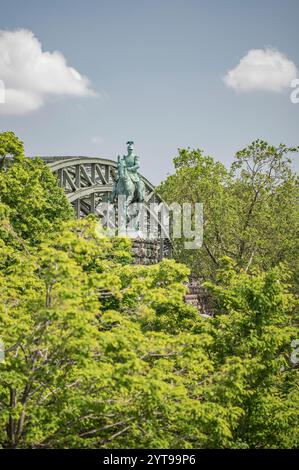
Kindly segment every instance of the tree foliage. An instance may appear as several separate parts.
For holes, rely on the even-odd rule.
[[[4,166],[0,174],[0,202],[8,207],[7,215],[16,233],[22,238],[33,244],[37,244],[44,235],[59,229],[59,225],[61,221],[73,218],[73,211],[64,194],[62,189],[58,187],[56,179],[52,172],[44,163],[41,159],[35,158],[25,158],[23,144],[13,133],[8,132],[0,134],[0,156],[9,154],[10,158]]]
[[[202,202],[204,215],[204,233],[203,248],[196,250],[185,250],[181,240],[176,245],[177,260],[186,262],[195,274],[206,279],[215,279],[215,274],[219,266],[219,260],[224,256],[229,256],[236,262],[236,266],[249,271],[256,266],[265,271],[281,262],[288,264],[289,268],[294,271],[293,284],[297,284],[298,274],[296,260],[298,256],[298,178],[292,170],[289,155],[298,152],[298,148],[289,148],[282,144],[276,148],[261,140],[256,140],[246,148],[238,152],[229,170],[209,156],[205,156],[201,150],[179,149],[179,155],[174,159],[175,173],[167,178],[157,190],[169,202]]]
[[[298,369],[290,362],[291,342],[296,336],[296,300],[289,290],[290,275],[287,268],[281,265],[264,271],[247,272],[229,257],[217,260],[217,276],[207,286],[214,296],[215,316],[209,319],[200,317],[197,310],[184,302],[185,284],[190,270],[185,265],[167,259],[153,266],[133,266],[129,239],[107,237],[96,218],[91,216],[78,221],[73,218],[64,194],[55,187],[55,182],[40,161],[28,161],[24,156],[23,161],[2,169],[0,176],[1,186],[0,217],[0,336],[5,346],[5,361],[0,364],[0,447],[7,448],[222,448],[297,447],[299,442],[298,413]],[[230,178],[225,169],[209,160],[205,169],[212,179]],[[23,181],[27,181],[33,193],[25,209]],[[10,186],[4,181],[14,175]],[[39,175],[33,182],[30,176]]]

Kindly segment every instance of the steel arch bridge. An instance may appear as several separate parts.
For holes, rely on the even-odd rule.
[[[102,216],[99,210],[101,203],[107,203],[112,190],[113,185],[117,175],[117,162],[109,159],[98,157],[72,156],[48,156],[41,157],[57,177],[59,186],[63,188],[66,194],[68,199],[73,206],[77,217],[80,218],[90,214],[96,214]],[[145,195],[144,206],[149,220],[151,216],[157,223],[157,238],[159,241],[159,258],[170,255],[171,245],[169,239],[169,228],[163,225],[160,215],[155,213],[151,210],[150,203],[160,204],[164,201],[157,194],[153,185],[144,177],[140,175],[145,187]]]

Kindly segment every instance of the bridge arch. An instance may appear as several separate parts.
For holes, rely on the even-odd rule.
[[[77,217],[80,218],[90,214],[95,214],[102,218],[103,214],[98,210],[102,203],[108,202],[117,173],[117,163],[112,160],[100,157],[68,156],[57,156],[53,157],[41,157],[57,177],[59,186],[63,188],[70,202],[73,206]],[[160,215],[151,210],[151,203],[159,204],[164,202],[155,191],[155,188],[144,176],[140,175],[145,187],[145,196],[144,205],[148,219],[155,220],[157,225],[157,237],[161,246],[160,251],[167,253],[171,250],[169,239],[169,231],[168,226],[164,226]]]
[[[97,204],[100,200],[105,202],[112,190],[113,185],[116,178],[117,163],[113,160],[96,157],[85,157],[79,156],[77,157],[42,157],[43,159],[57,176],[59,185],[64,189],[69,200],[75,207],[77,216],[86,215],[86,204],[90,204],[88,213],[95,213]],[[145,202],[148,206],[152,202],[160,203],[162,200],[155,192],[155,188],[145,177],[141,175],[143,181],[145,186]],[[85,207],[81,208],[81,201],[91,197],[89,202],[85,200]]]

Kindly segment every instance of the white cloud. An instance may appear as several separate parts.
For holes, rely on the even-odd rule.
[[[0,113],[20,114],[32,111],[40,108],[44,103],[46,98],[51,95],[91,96],[95,94],[91,88],[88,78],[82,75],[76,70],[68,65],[64,56],[58,51],[50,52],[42,51],[41,44],[31,31],[22,29],[13,31],[0,30],[0,78],[3,82],[5,86],[5,103],[0,105]]]
[[[223,79],[226,85],[238,91],[244,92],[258,90],[264,90],[276,92],[280,92],[285,88],[289,88],[291,82],[297,75],[298,71],[295,64],[285,55],[277,50],[269,48],[264,49],[252,49],[241,59],[238,65],[227,73]]]

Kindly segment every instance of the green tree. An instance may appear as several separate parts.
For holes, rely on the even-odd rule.
[[[2,162],[4,162],[8,153],[12,157],[6,165],[3,164],[0,170],[0,202],[7,207],[6,212],[12,228],[19,237],[34,244],[38,244],[44,236],[58,229],[61,222],[65,220],[69,220],[74,217],[73,210],[62,189],[58,187],[56,179],[51,171],[43,161],[37,158],[26,158],[24,155],[23,143],[16,138],[12,132],[5,132],[0,134],[0,156],[3,156]]]
[[[14,133],[10,131],[0,133],[0,169],[3,169],[6,163],[7,159],[9,157],[19,161],[24,158],[24,146],[22,141],[16,137]]]
[[[209,236],[206,253],[207,273],[216,280],[208,285],[215,302],[213,318],[200,318],[196,309],[184,302],[189,268],[170,259],[152,266],[136,266],[132,264],[130,241],[124,238],[107,236],[94,216],[77,221],[62,191],[57,188],[54,178],[42,162],[20,157],[12,166],[5,164],[0,174],[0,335],[5,347],[5,361],[0,364],[0,447],[19,448],[137,448],[223,448],[298,447],[298,368],[290,362],[291,342],[297,335],[296,300],[290,290],[291,271],[282,266],[270,268],[276,258],[270,261],[266,272],[257,270],[255,256],[248,269],[243,257],[221,258],[220,248],[214,262],[209,251],[217,237],[211,216],[223,217],[216,200],[230,209],[222,220],[227,246],[236,247],[239,233],[231,230],[232,218],[242,226],[247,210],[233,212],[239,181],[250,187],[245,174],[237,176],[197,152],[183,151],[176,165],[187,195],[190,170],[199,196],[208,192],[210,196],[206,222]],[[252,240],[246,231],[244,256],[248,258]],[[286,183],[280,182],[267,193],[270,198]],[[259,216],[257,211],[249,226],[255,227]],[[176,174],[172,180],[174,190],[178,191]],[[33,193],[27,194],[26,184]],[[287,175],[282,181],[291,182]]]
[[[298,443],[296,387],[296,370],[290,365],[291,340],[296,337],[293,296],[287,293],[287,273],[277,268],[266,274],[237,273],[227,261],[218,274],[217,283],[209,286],[217,301],[215,318],[202,319],[194,308],[184,303],[185,282],[188,269],[172,260],[165,260],[155,266],[136,266],[129,264],[123,252],[129,252],[128,241],[120,238],[110,239],[103,235],[96,220],[91,217],[80,221],[66,222],[61,228],[60,238],[53,237],[28,253],[13,252],[14,262],[1,269],[0,334],[7,350],[0,377],[0,442],[3,447],[177,447],[181,448],[250,447],[295,447]]]
[[[92,217],[83,220],[65,224],[58,239],[54,238],[25,254],[13,253],[14,261],[1,269],[1,314],[0,333],[6,348],[5,362],[1,366],[0,391],[0,440],[3,446],[14,447],[59,446],[87,446],[104,445],[116,440],[114,435],[128,420],[132,425],[126,436],[127,447],[142,431],[132,430],[147,414],[150,428],[153,424],[150,420],[152,409],[158,405],[165,390],[169,389],[169,415],[172,397],[180,394],[180,387],[174,388],[165,381],[160,364],[155,373],[156,360],[178,354],[185,347],[182,338],[175,340],[170,336],[151,332],[151,321],[157,330],[165,323],[167,329],[179,324],[180,309],[189,313],[190,320],[196,320],[196,312],[184,304],[182,296],[184,289],[179,282],[186,279],[186,268],[170,261],[148,268],[139,267],[139,272],[131,265],[124,264],[124,251],[128,251],[128,241],[118,238],[111,240],[100,234],[98,224]],[[111,309],[111,301],[100,298],[103,289],[108,290],[116,304],[121,300],[118,311]],[[159,320],[154,317],[156,309],[159,313]],[[93,431],[94,426],[100,426],[100,431]],[[167,304],[172,315],[167,315]],[[155,432],[151,427],[152,440]]]
[[[298,254],[298,179],[291,168],[291,160],[287,157],[292,153],[298,152],[298,148],[289,148],[282,144],[278,147],[272,146],[258,139],[246,148],[237,153],[230,170],[226,170],[222,164],[203,154],[200,150],[179,149],[179,156],[174,159],[175,173],[167,178],[157,190],[169,202],[202,202],[204,210],[204,232],[203,247],[198,250],[184,250],[183,239],[176,243],[176,256],[178,260],[186,262],[195,274],[206,279],[213,279],[219,266],[219,260],[224,256],[228,256],[235,260],[237,267],[247,270],[257,267],[267,270],[281,262],[287,263],[292,270],[296,271],[296,261]],[[292,283],[296,283],[297,275]]]
[[[217,284],[206,283],[214,294],[216,315],[212,323],[214,341],[211,351],[217,371],[212,384],[212,396],[223,405],[240,407],[239,418],[233,430],[233,446],[256,448],[276,447],[280,448],[297,447],[299,438],[298,418],[299,414],[298,379],[298,368],[290,362],[292,340],[298,337],[298,301],[289,291],[290,273],[282,266],[274,268],[265,273],[257,273],[253,276],[242,271],[237,273],[232,259],[226,258],[221,261],[222,265],[217,274]],[[236,392],[230,385],[231,369],[238,369],[238,379],[235,385],[240,391]]]

